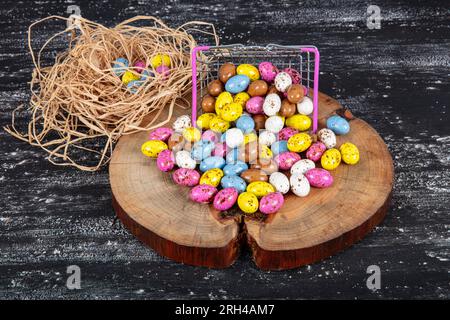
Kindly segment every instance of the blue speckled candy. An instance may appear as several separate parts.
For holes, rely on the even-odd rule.
[[[246,182],[240,177],[236,175],[227,175],[229,176],[224,176],[221,181],[221,184],[222,188],[234,188],[240,193],[244,192],[246,189]]]
[[[236,127],[240,129],[245,133],[249,133],[252,132],[255,126],[255,122],[254,122],[253,118],[247,115],[243,115],[237,119],[236,123]]]
[[[215,146],[214,142],[207,140],[200,140],[193,145],[191,152],[191,157],[195,160],[200,161],[211,156],[211,154]]]
[[[208,170],[216,168],[222,169],[225,165],[225,160],[221,157],[215,156],[211,156],[202,160],[199,167],[202,172],[208,171]]]
[[[229,151],[228,152],[226,156],[226,162],[227,164],[234,163],[237,161],[239,152],[238,148],[234,148]]]
[[[127,59],[123,58],[117,58],[113,63],[113,67],[112,67],[115,74],[120,77],[123,75],[128,68],[129,66],[129,62]]]
[[[233,94],[238,94],[236,93],[242,92],[246,90],[250,82],[250,78],[248,76],[242,75],[235,75],[228,80],[225,85],[225,90]]]
[[[226,165],[223,169],[224,174],[227,175],[239,175],[244,171],[248,169],[248,165],[244,162],[239,160],[234,163],[230,163]]]
[[[131,93],[135,94],[138,90],[140,86],[141,86],[143,82],[139,80],[132,80],[134,81],[130,81],[127,85],[128,91],[129,89]]]
[[[153,77],[155,76],[153,72],[147,69],[143,70],[145,71],[142,71],[140,80],[143,81],[147,80],[149,77]]]
[[[336,115],[329,117],[327,120],[327,128],[333,131],[335,134],[339,135],[343,135],[347,134],[350,130],[350,126],[349,122],[345,119],[337,115]]]
[[[287,145],[287,141],[285,140],[281,140],[279,141],[275,141],[271,146],[271,150],[274,155],[277,155],[283,152],[288,151]]]

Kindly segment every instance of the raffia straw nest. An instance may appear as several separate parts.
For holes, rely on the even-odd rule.
[[[218,38],[213,25],[208,23],[193,21],[174,29],[169,27],[157,18],[148,16],[138,16],[123,22],[111,29],[80,17],[71,26],[48,39],[36,55],[32,47],[32,31],[35,26],[48,20],[55,19],[68,21],[70,18],[51,16],[29,25],[28,43],[35,68],[30,86],[31,94],[29,109],[31,116],[26,133],[20,133],[15,126],[14,113],[11,127],[5,128],[10,134],[44,150],[49,154],[48,160],[57,165],[70,165],[85,171],[95,171],[108,162],[115,142],[123,135],[151,129],[163,125],[169,121],[174,107],[183,104],[180,99],[191,89],[191,70],[190,51],[197,45],[192,34],[199,32],[212,37],[218,45]],[[111,63],[122,56],[132,63],[137,60],[142,60],[155,75],[148,78],[135,94],[130,92],[113,71]],[[41,55],[49,44],[56,38],[68,33],[68,49],[57,55],[53,66],[41,67]],[[157,54],[168,54],[171,60],[170,74],[167,78],[151,70],[150,61]],[[159,117],[164,108],[169,108],[167,117],[163,119]],[[132,26],[138,21],[145,26]]]

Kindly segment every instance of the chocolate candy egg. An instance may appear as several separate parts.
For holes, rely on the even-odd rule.
[[[297,196],[301,197],[305,197],[309,194],[310,190],[310,186],[309,182],[306,177],[302,174],[298,173],[291,175],[290,180],[291,189],[293,193]]]
[[[199,141],[201,138],[201,133],[198,128],[192,127],[188,127],[183,130],[183,137],[184,137],[186,141],[193,142]]]
[[[279,116],[272,116],[268,118],[265,123],[265,129],[274,133],[277,133],[283,128],[284,124],[283,118]]]
[[[281,106],[281,101],[280,97],[276,94],[272,93],[267,95],[264,101],[263,108],[264,113],[268,116],[273,116],[277,114],[280,110]]]
[[[133,66],[135,71],[139,73],[143,72],[146,67],[146,66],[145,62],[141,60],[137,60],[134,64]]]
[[[230,210],[236,202],[238,197],[238,193],[236,189],[232,188],[224,188],[217,193],[214,198],[213,205],[216,210],[223,211]]]
[[[293,84],[288,88],[287,93],[287,100],[293,104],[297,104],[298,103],[303,99],[304,95],[304,91],[302,86],[298,84]]]
[[[276,85],[270,85],[268,90],[267,93],[268,94],[270,94],[274,93],[279,95],[281,99],[283,97],[283,93],[279,92],[275,86]]]
[[[333,183],[333,178],[331,174],[326,170],[321,168],[315,168],[308,170],[305,174],[305,176],[309,182],[311,186],[319,188],[326,188],[332,185]]]
[[[204,113],[210,113],[215,112],[215,101],[216,101],[214,97],[208,94],[202,97],[201,106]]]
[[[252,81],[258,80],[260,77],[259,71],[258,70],[255,66],[248,64],[242,64],[238,66],[236,71],[238,75],[244,75],[246,76]]]
[[[142,144],[141,148],[141,152],[146,156],[153,158],[156,158],[161,151],[168,149],[168,147],[166,143],[160,140],[151,140]]]
[[[224,120],[220,117],[214,117],[210,122],[210,128],[212,131],[222,133],[226,131],[230,127],[230,123],[229,122]]]
[[[251,143],[249,142],[254,142],[258,140],[258,136],[253,132],[249,132],[244,135],[244,144]]]
[[[165,127],[161,127],[152,131],[149,136],[149,140],[160,140],[165,142],[169,140],[174,131],[170,128]]]
[[[243,115],[237,119],[236,123],[236,127],[241,130],[242,130],[243,133],[248,133],[253,131],[255,126],[255,124],[252,117],[247,115]]]
[[[271,159],[273,156],[273,154],[271,150],[268,146],[264,145],[260,145],[259,148],[259,159],[268,160],[266,159]]]
[[[215,102],[215,111],[218,116],[220,116],[224,105],[228,104],[233,103],[233,96],[228,92],[222,92],[217,98]]]
[[[295,152],[302,152],[308,149],[312,143],[312,139],[310,135],[306,133],[299,133],[290,137],[288,141],[287,142],[287,146],[288,150]]]
[[[137,80],[141,79],[140,78],[139,74],[136,73],[129,70],[127,72],[126,70],[122,76],[122,83],[126,85],[131,82]]]
[[[339,149],[341,153],[342,157],[342,159],[346,164],[353,165],[358,163],[360,158],[360,156],[358,148],[353,144],[349,142],[345,142],[347,143],[342,144]]]
[[[326,145],[319,141],[314,143],[309,147],[309,148],[306,153],[306,157],[311,160],[315,162],[316,162],[321,159],[322,155],[326,150]]]
[[[223,176],[223,172],[222,170],[218,168],[214,168],[203,173],[200,179],[200,185],[205,184],[210,185],[214,187],[218,186]]]
[[[283,140],[278,140],[280,141],[275,141],[271,146],[271,150],[274,155],[277,155],[283,152],[289,151],[288,150],[287,145],[287,141]]]
[[[296,104],[292,103],[287,99],[283,99],[281,103],[281,107],[279,113],[279,115],[285,117],[289,117],[295,114],[296,112]]]
[[[320,130],[319,130],[317,134],[318,139],[325,145],[327,149],[330,149],[335,147],[336,145],[336,137],[333,131],[329,129],[325,128],[324,128]]]
[[[196,170],[184,168],[180,168],[176,170],[175,170],[172,176],[175,183],[179,185],[191,187],[196,185],[198,184],[200,179],[200,175]]]
[[[172,126],[173,130],[176,132],[183,132],[184,130],[185,129],[191,126],[191,120],[189,116],[185,115],[178,117],[174,122]]]
[[[280,172],[275,172],[270,175],[269,180],[270,184],[273,185],[276,190],[277,191],[283,194],[284,194],[288,193],[290,189],[290,185],[289,180],[286,175]]]
[[[216,115],[215,113],[202,113],[198,118],[196,122],[199,129],[206,130],[208,130],[210,127],[210,121],[217,116]]]
[[[294,84],[299,84],[301,81],[301,77],[300,73],[296,70],[292,68],[286,68],[281,71],[288,73],[292,80],[293,85]]]
[[[230,78],[236,75],[236,68],[234,64],[230,63],[224,63],[219,69],[218,73],[218,77],[221,82],[225,84]]]
[[[239,92],[241,93],[236,94],[233,100],[234,103],[238,103],[239,104],[244,108],[247,102],[250,98],[250,95],[248,93],[244,92]]]
[[[184,138],[183,138],[182,134],[176,132],[172,134],[168,140],[167,144],[169,149],[175,152],[182,150],[184,146],[185,142]]]
[[[154,56],[153,56],[150,61],[151,66],[155,69],[161,66],[164,66],[169,67],[171,64],[171,60],[168,54],[158,54]]]
[[[221,142],[217,143],[216,143],[212,153],[212,156],[225,157],[227,150],[226,144],[224,143],[219,143]]]
[[[225,159],[221,157],[215,156],[211,156],[202,160],[199,166],[200,171],[205,172],[215,168],[222,169],[225,165]]]
[[[196,165],[196,161],[193,159],[192,158],[190,152],[186,150],[180,150],[182,151],[178,151],[175,155],[176,163],[178,167],[183,168],[191,169],[195,169]]]
[[[248,94],[253,97],[256,96],[265,96],[268,90],[268,84],[263,80],[256,80],[252,82],[251,82],[247,90]]]
[[[158,67],[155,70],[157,74],[161,75],[163,79],[167,79],[168,78],[170,74],[170,70],[169,67],[162,65]]]
[[[236,120],[242,115],[243,109],[242,105],[238,103],[232,102],[234,103],[227,104],[222,107],[220,115],[223,120],[231,122]]]
[[[278,72],[278,69],[270,62],[261,62],[258,67],[260,74],[261,78],[266,81],[269,82],[275,81],[274,80]]]
[[[324,152],[324,153],[321,158],[321,164],[324,169],[328,170],[332,170],[336,169],[339,165],[341,161],[341,156],[340,151],[334,148],[331,148]]]
[[[315,163],[312,161],[308,159],[302,159],[298,161],[291,167],[290,171],[292,175],[297,173],[304,174],[309,170],[315,168]]]
[[[278,139],[281,140],[286,140],[286,141],[292,136],[300,132],[296,129],[289,127],[284,127],[278,134]]]
[[[239,193],[241,193],[245,191],[247,186],[246,182],[240,177],[236,175],[227,175],[229,176],[224,176],[221,180],[221,184],[222,188],[232,188],[236,189]]]
[[[202,184],[204,185],[198,185],[191,189],[189,195],[190,199],[198,203],[208,203],[212,201],[217,193],[217,189],[216,188],[212,186],[207,184]]]
[[[251,183],[247,186],[247,187],[246,191],[254,194],[255,195],[259,198],[260,198],[270,193],[275,192],[275,189],[270,183],[262,181],[256,181]]]
[[[248,170],[248,166],[245,162],[237,160],[233,163],[230,163],[224,166],[223,171],[226,176],[229,175],[239,175],[243,172],[247,170]]]
[[[303,115],[311,115],[309,114],[313,113],[313,104],[312,100],[308,97],[305,96],[301,101],[297,103],[297,112]]]
[[[268,194],[261,198],[259,205],[259,209],[262,213],[267,214],[271,214],[275,213],[280,210],[284,203],[284,199],[283,195],[279,192],[276,192]]]
[[[165,172],[169,171],[173,169],[175,165],[175,157],[172,151],[167,149],[162,151],[158,154],[156,164],[157,162],[157,166],[161,171]]]
[[[210,96],[217,97],[221,93],[224,91],[224,86],[222,82],[218,80],[213,80],[208,84],[207,89]]]
[[[235,163],[238,159],[240,153],[243,152],[244,149],[241,147],[242,150],[237,149],[239,148],[234,148],[228,151],[226,155],[226,162],[227,164],[231,164]]]
[[[307,116],[299,114],[296,114],[286,119],[286,125],[289,127],[296,129],[300,131],[307,131],[311,126],[312,120]]]
[[[252,116],[253,119],[255,124],[255,128],[253,128],[257,131],[255,132],[259,132],[260,130],[265,129],[265,121],[267,120],[267,116],[263,114],[256,114]]]
[[[241,210],[245,213],[250,214],[256,212],[258,209],[259,205],[257,197],[252,193],[248,192],[244,192],[239,195],[238,200],[238,205]]]
[[[276,135],[272,132],[266,130],[261,132],[260,133],[259,138],[258,140],[260,145],[270,146],[271,145],[276,141]]]
[[[269,181],[269,177],[268,174],[263,171],[259,169],[248,169],[241,173],[240,177],[246,181],[247,183],[251,183],[257,181],[262,181],[266,182]]]
[[[230,148],[235,148],[243,144],[244,140],[244,135],[242,131],[240,129],[236,128],[232,128],[228,130],[227,130],[225,134],[226,134],[226,138],[225,139],[226,145]]]
[[[252,114],[262,114],[263,112],[264,98],[259,96],[257,96],[250,98],[246,103],[246,111]]]
[[[201,139],[211,141],[215,143],[219,141],[218,133],[215,132],[211,130],[207,130],[203,132],[202,135]]]
[[[230,93],[235,94],[246,90],[250,82],[250,80],[248,76],[239,74],[232,77],[226,82],[225,86],[225,90]]]
[[[112,69],[115,74],[120,77],[126,72],[129,66],[129,61],[125,58],[117,58],[113,63]]]
[[[242,148],[242,147],[238,149],[238,155],[237,159],[248,163],[251,163],[257,160],[259,151],[259,148],[257,142],[251,142],[247,144]]]
[[[274,80],[274,83],[277,90],[281,92],[286,92],[288,88],[292,85],[292,80],[289,74],[285,72],[281,72],[277,74]]]
[[[328,118],[326,124],[328,129],[332,130],[335,134],[339,135],[343,135],[347,134],[350,130],[350,126],[349,122],[345,119],[337,115],[335,115]]]
[[[214,142],[213,142],[209,140],[200,140],[194,144],[191,150],[191,158],[197,161],[200,161],[211,156],[212,150],[213,150],[215,146]]]
[[[287,151],[289,152],[283,152],[277,155],[274,159],[278,166],[280,170],[290,170],[290,169],[297,161],[301,160],[301,156],[296,153]]]
[[[278,166],[276,162],[272,159],[258,159],[258,160],[251,164],[251,169],[257,169],[268,175],[278,171]],[[262,182],[263,181],[268,181],[264,175]]]

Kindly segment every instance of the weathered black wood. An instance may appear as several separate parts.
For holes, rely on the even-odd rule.
[[[366,25],[367,2],[336,0],[305,3],[295,1],[276,4],[272,1],[254,3],[243,1],[207,5],[199,1],[153,1],[79,2],[82,15],[110,26],[138,14],[158,15],[172,25],[195,19],[215,22],[224,43],[250,43],[315,44],[322,54],[320,90],[335,98],[373,126],[386,141],[395,160],[396,179],[392,207],[385,221],[369,236],[343,253],[311,266],[285,272],[262,272],[255,267],[248,254],[244,254],[230,269],[216,270],[181,265],[162,258],[141,244],[118,224],[111,226],[114,218],[107,172],[87,173],[68,168],[55,167],[44,160],[44,153],[8,136],[4,131],[0,131],[0,298],[234,298],[449,298],[448,276],[450,249],[448,236],[450,167],[450,135],[448,110],[450,98],[450,70],[449,5],[444,1],[377,1],[382,17],[381,30],[369,30]],[[68,3],[61,1],[41,1],[31,2],[3,1],[0,8],[0,125],[9,125],[11,110],[28,99],[27,87],[32,65],[25,44],[27,27],[33,21],[48,15],[66,15]],[[79,265],[82,273],[82,290],[68,290],[65,285],[67,265]],[[366,286],[366,267],[376,264],[381,268],[382,289],[373,293]],[[36,44],[41,43],[61,26],[54,24],[36,35]],[[20,123],[25,124],[24,114],[20,114]]]

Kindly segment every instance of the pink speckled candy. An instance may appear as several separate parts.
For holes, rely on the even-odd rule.
[[[299,131],[293,128],[289,127],[284,127],[278,134],[278,140],[286,140],[286,141],[292,136],[298,133],[299,133]]]
[[[167,79],[170,73],[170,71],[169,67],[165,66],[166,65],[162,65],[158,67],[157,66],[156,71],[157,73],[163,75],[163,78],[166,79]]]
[[[270,62],[261,62],[258,67],[260,74],[262,79],[268,82],[272,82],[275,78],[278,72],[278,69]]]
[[[156,160],[157,166],[161,171],[166,172],[172,170],[175,164],[175,158],[173,152],[170,150],[166,149],[166,150],[161,151],[158,155]]]
[[[190,190],[189,196],[191,200],[195,202],[202,203],[208,203],[212,201],[217,192],[216,188],[210,185],[204,184],[200,185],[198,185],[194,187]]]
[[[278,166],[280,170],[290,170],[290,169],[297,161],[301,160],[301,159],[300,155],[294,152],[287,151],[279,154],[274,159]]]
[[[284,199],[283,195],[279,192],[275,192],[266,195],[261,198],[259,205],[259,209],[262,213],[267,214],[271,214],[275,213],[280,210],[284,203]]]
[[[264,98],[260,96],[256,96],[251,98],[246,102],[246,109],[249,113],[254,114],[263,114],[263,110]]]
[[[300,73],[296,70],[292,68],[286,68],[282,71],[289,74],[292,80],[293,85],[294,84],[297,84],[301,82],[301,77]]]
[[[167,142],[173,133],[173,131],[171,128],[165,127],[161,127],[152,131],[149,136],[149,140],[160,140],[162,141]]]
[[[314,142],[309,148],[306,153],[306,157],[311,160],[315,162],[319,161],[321,159],[322,155],[326,150],[327,149],[325,145],[321,142]]]
[[[206,140],[211,141],[215,143],[219,141],[219,137],[217,133],[211,130],[206,130],[202,135],[202,140]]]
[[[225,188],[221,190],[220,190],[216,195],[213,202],[214,208],[220,211],[225,211],[229,209],[236,203],[238,196],[238,191],[234,188]]]
[[[212,156],[225,157],[225,156],[227,153],[227,147],[225,142],[223,143],[216,143],[214,148],[212,152]]]
[[[330,173],[330,172],[324,169],[320,168],[315,168],[308,170],[305,174],[305,176],[309,182],[311,186],[319,188],[326,188],[332,185],[333,183],[333,177]]]
[[[200,173],[193,169],[182,168],[178,168],[173,174],[173,178],[174,182],[180,185],[185,186],[191,187],[196,185],[199,183],[200,177]]]
[[[136,72],[140,73],[145,69],[146,65],[144,61],[140,60],[139,60],[135,62],[134,67]]]

